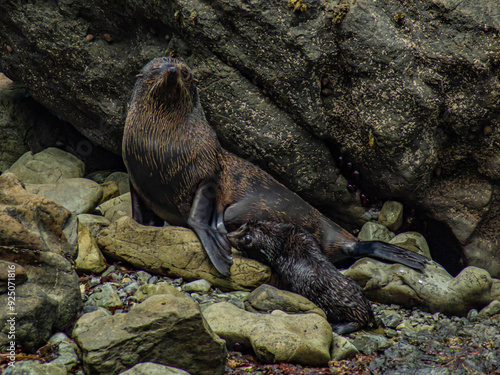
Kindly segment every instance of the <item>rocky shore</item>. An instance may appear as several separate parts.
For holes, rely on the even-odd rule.
[[[454,278],[436,263],[431,262],[422,272],[365,258],[359,260],[343,272],[361,285],[372,303],[378,325],[376,329],[357,332],[344,337],[333,334],[323,312],[305,298],[273,287],[271,271],[266,266],[236,254],[229,278],[222,277],[212,266],[194,234],[189,229],[173,227],[142,227],[130,218],[130,201],[126,173],[108,171],[84,175],[85,165],[73,155],[50,147],[37,154],[26,153],[0,177],[1,265],[15,271],[15,351],[10,357],[7,324],[0,332],[0,344],[7,349],[0,365],[5,374],[37,373],[138,374],[237,374],[251,372],[259,374],[310,374],[362,373],[387,374],[428,373],[438,374],[459,373],[495,374],[500,364],[500,282],[481,269],[468,266]],[[402,204],[387,202],[376,217],[361,229],[359,238],[391,241],[428,255],[425,239],[417,233],[407,232],[393,235],[400,228]],[[1,306],[8,305],[8,271],[2,278],[4,285]],[[8,310],[1,310],[0,321],[7,322]]]

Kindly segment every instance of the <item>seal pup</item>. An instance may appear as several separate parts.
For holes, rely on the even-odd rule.
[[[237,230],[228,234],[229,241],[237,249],[242,252],[248,257],[270,266],[276,276],[279,287],[304,296],[313,302],[325,312],[334,332],[341,334],[346,334],[364,327],[375,327],[375,319],[369,302],[364,295],[360,286],[355,282],[342,274],[325,256],[311,234],[304,230],[288,224],[274,222],[248,221]]]
[[[289,223],[309,231],[319,244],[326,256],[334,263],[342,259],[369,256],[392,262],[398,262],[416,269],[423,269],[428,258],[393,245],[377,241],[369,242],[360,242],[351,234],[336,224],[257,166],[222,149],[214,130],[209,126],[199,101],[195,78],[187,65],[175,59],[163,57],[155,59],[148,63],[139,74],[132,94],[124,131],[122,155],[130,177],[133,218],[143,225],[163,225],[164,221],[174,225],[188,226],[194,230],[214,265],[221,274],[229,275],[232,262],[230,246],[226,236],[226,228],[233,231],[249,220],[262,220]]]

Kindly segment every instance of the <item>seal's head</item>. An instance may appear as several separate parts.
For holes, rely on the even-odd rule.
[[[270,225],[266,222],[256,221],[252,220],[244,224],[237,230],[228,234],[228,238],[232,246],[243,253],[250,258],[257,260],[264,263],[272,263],[282,252],[283,243],[285,242],[284,233],[287,231],[283,229],[288,224],[276,223]]]
[[[165,57],[161,57],[153,60],[144,66],[137,78],[131,102],[132,103],[144,102],[149,106],[155,106],[159,109],[173,109],[171,108],[190,110],[197,101],[197,92],[196,85],[197,81],[194,77],[189,67],[182,62],[176,59]]]

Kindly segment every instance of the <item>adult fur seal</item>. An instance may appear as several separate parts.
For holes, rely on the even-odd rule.
[[[309,231],[319,244],[325,254],[333,263],[344,258],[370,256],[388,261],[401,263],[413,268],[422,269],[427,259],[419,254],[382,242],[360,242],[352,235],[329,219],[258,167],[222,149],[214,131],[207,122],[199,101],[195,80],[189,67],[180,61],[169,58],[158,58],[147,64],[138,76],[131,99],[123,136],[123,156],[130,178],[133,218],[140,223],[147,225],[163,225],[164,220],[170,224],[188,226],[195,231],[208,255],[219,272],[228,276],[232,259],[226,229],[235,230],[248,221],[253,219],[289,223]]]
[[[343,275],[325,256],[311,234],[290,224],[271,222],[251,221],[241,226],[238,230],[228,234],[229,241],[237,249],[241,251],[247,256],[270,266],[277,278],[278,286],[304,296],[313,302],[324,311],[335,332],[339,334],[346,334],[367,326],[371,327],[375,325],[375,320],[372,309],[361,288],[357,283]]]

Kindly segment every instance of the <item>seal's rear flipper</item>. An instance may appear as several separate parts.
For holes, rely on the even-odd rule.
[[[132,216],[135,221],[142,225],[151,226],[164,226],[164,220],[158,216],[148,207],[144,201],[138,194],[132,184],[130,182],[130,190],[132,209]]]
[[[195,194],[188,220],[188,225],[194,230],[213,264],[220,273],[226,276],[230,275],[230,267],[232,263],[231,246],[227,238],[227,232],[224,225],[223,218],[223,212],[216,207],[215,193],[216,185],[211,181],[205,181],[199,187]]]
[[[417,253],[392,244],[379,241],[361,241],[355,243],[351,249],[350,255],[354,257],[359,257],[366,256],[390,262],[402,264],[414,269],[422,270],[429,261],[427,257]]]

